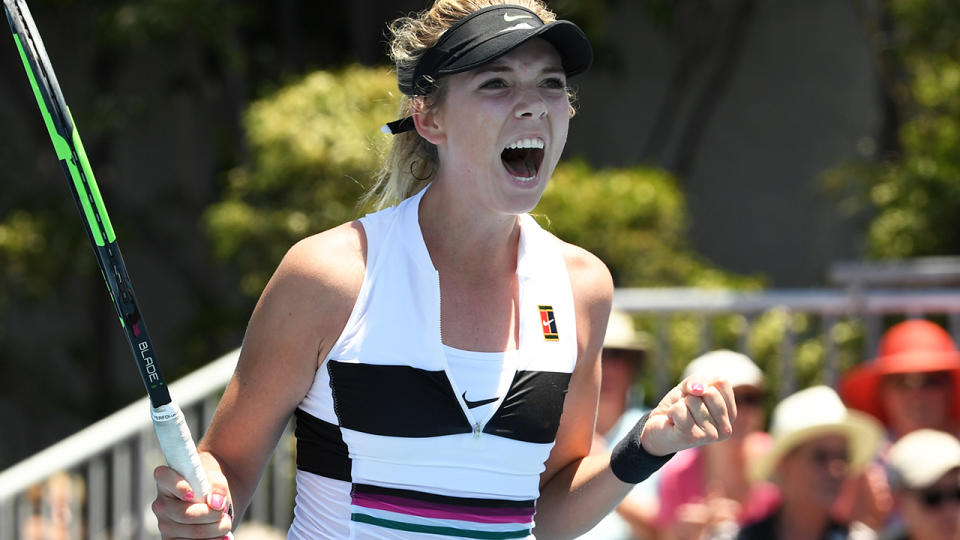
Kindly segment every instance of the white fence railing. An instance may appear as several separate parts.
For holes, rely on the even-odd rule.
[[[854,321],[862,330],[862,349],[858,355],[860,359],[873,358],[878,339],[890,319],[932,317],[942,319],[955,339],[960,335],[960,289],[865,290],[854,288],[844,290],[828,289],[776,290],[753,292],[675,288],[661,289],[617,289],[614,298],[615,307],[653,319],[652,370],[655,393],[660,394],[675,382],[668,372],[669,359],[675,357],[669,337],[671,322],[678,316],[693,316],[697,321],[696,328],[699,354],[718,347],[711,330],[713,319],[734,316],[742,318],[737,344],[731,347],[752,356],[750,341],[752,325],[763,315],[779,309],[785,316],[805,315],[820,327],[806,330],[804,334],[817,336],[822,340],[823,358],[820,368],[822,382],[833,386],[839,377],[838,340],[833,328],[840,321]],[[782,397],[797,388],[796,374],[797,332],[787,323],[780,339],[778,354],[779,373],[777,391]]]
[[[0,540],[28,537],[28,532],[58,527],[70,538],[104,539],[158,538],[150,506],[155,494],[151,470],[162,460],[149,417],[147,399],[143,399],[49,448],[0,473]],[[749,353],[752,324],[771,310],[806,316],[821,326],[805,333],[822,336],[822,379],[829,384],[838,379],[837,346],[832,326],[842,320],[855,321],[863,330],[861,358],[870,358],[886,320],[905,317],[935,317],[944,323],[955,337],[960,336],[960,289],[865,290],[854,286],[845,290],[777,290],[745,293],[720,290],[682,289],[617,289],[614,305],[653,323],[653,387],[660,392],[673,383],[667,360],[680,353],[672,350],[671,325],[678,318],[692,318],[698,353],[717,346],[711,323],[715,318],[738,317],[742,320],[735,347]],[[245,519],[285,529],[292,517],[294,454],[292,427],[289,423]],[[233,351],[172,385],[170,390],[184,410],[194,436],[201,436],[211,417],[220,395],[236,364],[238,351]],[[785,395],[797,385],[795,369],[796,334],[788,324],[780,337],[778,391]]]

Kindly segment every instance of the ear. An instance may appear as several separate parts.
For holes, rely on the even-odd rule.
[[[437,107],[426,107],[422,98],[416,98],[413,103],[413,112],[412,116],[417,132],[425,139],[436,146],[445,140],[445,133]]]

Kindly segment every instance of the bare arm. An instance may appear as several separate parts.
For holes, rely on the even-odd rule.
[[[610,273],[601,261],[584,250],[566,244],[565,256],[574,294],[579,345],[579,357],[570,381],[555,445],[541,477],[541,494],[537,504],[536,535],[546,538],[573,537],[587,530],[617,505],[632,487],[616,478],[609,469],[609,452],[589,456],[595,423],[601,376],[600,352],[612,301],[613,285]]]
[[[623,464],[635,461],[630,458],[641,452],[648,456],[665,456],[682,449],[729,438],[736,413],[732,390],[726,381],[686,379],[668,393],[651,413],[641,431],[639,426],[613,450],[618,466],[611,468],[611,452],[589,456],[600,389],[600,353],[612,300],[613,285],[609,272],[600,260],[582,249],[567,245],[566,251],[567,265],[574,291],[580,356],[570,382],[555,445],[541,477],[541,491],[536,518],[536,535],[548,538],[574,537],[590,529],[619,503],[634,485],[620,479],[614,470],[623,475]]]
[[[239,517],[246,509],[266,464],[291,414],[310,388],[318,368],[344,327],[357,297],[364,273],[365,238],[360,224],[350,223],[303,240],[289,250],[266,287],[251,317],[236,370],[228,385],[207,433],[199,446],[213,491],[210,501],[188,502],[182,481],[172,470],[162,467],[157,469],[158,495],[154,508],[164,537],[221,537],[233,521],[221,513],[232,502],[235,517]],[[220,506],[218,495],[227,502]]]

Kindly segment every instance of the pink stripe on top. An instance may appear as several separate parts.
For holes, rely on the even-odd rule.
[[[534,513],[534,508],[525,509],[519,508],[495,508],[458,506],[433,503],[386,495],[379,495],[353,494],[352,503],[357,506],[423,517],[442,519],[451,519],[481,523],[531,523]]]

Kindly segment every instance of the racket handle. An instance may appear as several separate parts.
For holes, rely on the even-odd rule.
[[[212,491],[202,466],[197,449],[182,411],[175,401],[171,402],[156,408],[151,406],[151,415],[160,444],[162,452],[169,466],[186,479],[194,493],[199,493],[204,501]],[[225,538],[234,538],[231,531]]]
[[[168,465],[187,480],[195,494],[199,494],[205,500],[210,493],[211,489],[202,465],[194,442],[182,411],[175,401],[156,408],[151,406],[151,414],[158,439],[164,456]]]

